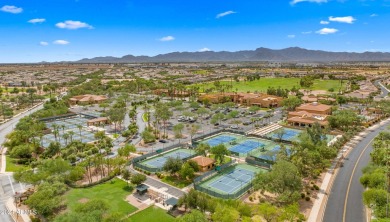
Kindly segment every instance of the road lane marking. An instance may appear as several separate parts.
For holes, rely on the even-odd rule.
[[[355,164],[349,181],[346,194],[344,206],[343,217],[343,222],[345,222],[347,205],[348,203],[348,198],[350,189],[352,182],[353,177],[356,170],[357,166],[360,161],[361,157],[362,157],[366,150],[371,144],[376,137],[375,135],[374,138],[369,141],[369,142],[363,150],[359,156]]]

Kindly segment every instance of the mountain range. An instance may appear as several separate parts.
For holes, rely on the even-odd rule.
[[[312,50],[296,47],[289,47],[291,48],[280,49],[258,48],[255,50],[246,50],[233,52],[223,51],[216,52],[212,51],[200,52],[175,52],[153,56],[138,56],[128,55],[121,57],[113,57],[109,56],[105,57],[98,57],[76,61],[78,63],[131,63],[154,62],[247,62],[263,61],[296,62],[341,62],[364,61],[390,61],[390,53],[386,52],[365,52],[361,53],[351,52],[335,52],[316,50]]]

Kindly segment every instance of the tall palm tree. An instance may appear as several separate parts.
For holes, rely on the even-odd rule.
[[[80,124],[78,124],[77,127],[79,130],[80,140],[81,138],[81,133],[83,126]]]
[[[53,131],[54,136],[55,138],[55,142],[59,142],[57,140],[58,133],[59,135],[59,131],[56,127]]]
[[[76,134],[72,131],[69,131],[68,133],[70,138],[70,142],[73,142],[73,135]]]
[[[61,136],[64,138],[65,142],[65,146],[67,146],[67,142],[69,138],[69,134],[67,133],[65,133]]]

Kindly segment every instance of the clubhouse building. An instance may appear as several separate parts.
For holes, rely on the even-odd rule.
[[[259,93],[260,94],[248,93],[217,93],[213,94],[206,94],[202,95],[199,97],[199,101],[204,103],[208,102],[209,103],[214,103],[214,104],[218,103],[233,102],[240,105],[247,106],[258,106],[264,108],[272,108],[281,106],[281,102],[283,99],[282,97],[278,97],[276,96]]]
[[[332,114],[331,106],[323,104],[320,104],[316,102],[312,102],[314,103],[308,103],[300,105],[302,106],[297,107],[295,111],[291,112],[288,113],[288,117],[287,121],[289,125],[293,126],[306,127],[306,126],[310,127],[314,124],[317,123],[321,125],[323,127],[327,126],[329,124],[327,120],[328,116]]]

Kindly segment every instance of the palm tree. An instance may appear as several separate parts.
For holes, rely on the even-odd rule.
[[[69,131],[68,133],[70,137],[70,142],[73,142],[73,135],[76,134],[72,131]]]
[[[67,133],[65,133],[61,136],[64,138],[65,142],[65,146],[67,146],[67,141],[69,138],[69,134]]]
[[[80,124],[78,124],[77,127],[79,130],[80,140],[81,138],[81,133],[83,126]]]
[[[64,133],[66,127],[63,123],[61,126],[63,133],[64,135],[65,131]]]
[[[59,142],[57,140],[58,133],[59,135],[59,131],[56,127],[53,131],[54,136],[55,138],[55,142]]]

